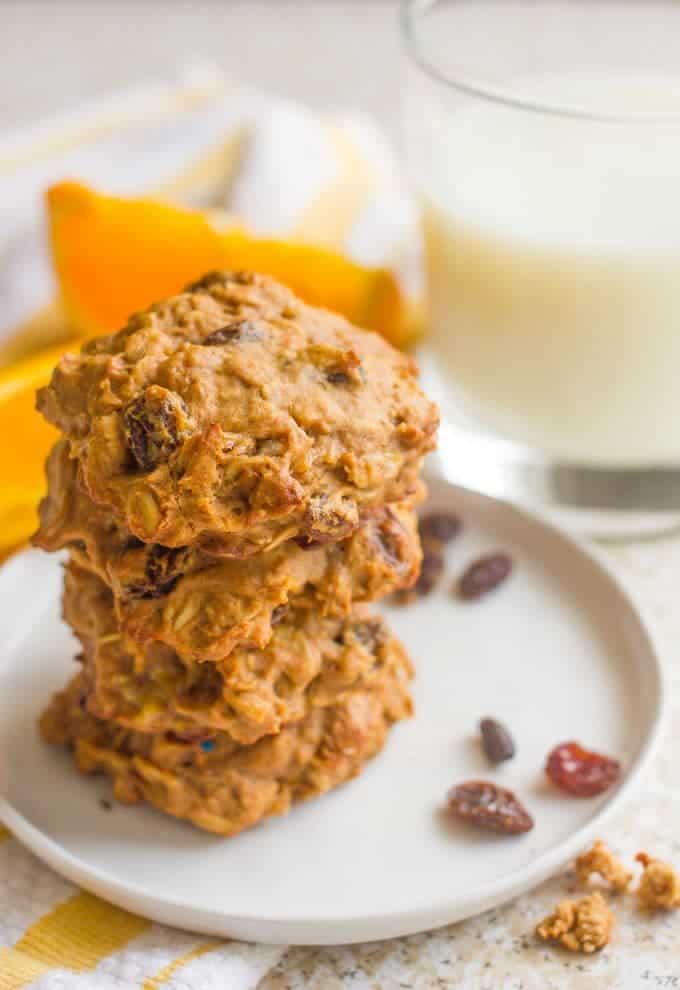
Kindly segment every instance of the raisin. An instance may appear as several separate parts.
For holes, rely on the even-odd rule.
[[[222,695],[224,687],[223,678],[213,664],[201,664],[198,679],[193,682],[185,692],[182,701],[191,708],[210,706],[216,703]]]
[[[469,565],[457,583],[458,596],[466,600],[473,600],[481,597],[493,590],[499,585],[510,575],[512,568],[512,561],[509,555],[502,553],[495,553],[480,558]]]
[[[163,594],[168,592],[176,583],[182,573],[186,556],[188,552],[187,548],[168,548],[154,543],[148,552],[145,569],[145,576],[149,584],[154,588],[157,593]]]
[[[190,434],[190,421],[188,411],[181,396],[158,385],[153,385],[146,388],[143,393],[129,403],[123,413],[123,423],[128,447],[137,465],[143,470],[152,470],[160,463],[166,460],[170,455]]]
[[[326,373],[326,379],[330,384],[339,386],[356,385],[365,383],[366,376],[361,364],[349,364],[350,371],[340,368],[330,368]]]
[[[274,608],[271,615],[271,625],[273,626],[278,624],[285,618],[289,611],[289,606],[286,604],[281,604]]]
[[[128,584],[125,589],[125,595],[128,600],[150,600],[162,596],[164,592],[149,588],[144,584]]]
[[[162,584],[169,580],[177,577],[182,569],[185,556],[188,552],[188,548],[182,547],[171,548],[156,544],[152,544],[149,549],[145,568],[146,576],[152,584]]]
[[[339,370],[327,372],[326,377],[327,381],[331,384],[338,385],[346,385],[350,383],[350,378],[347,372]]]
[[[375,541],[382,555],[390,566],[398,571],[404,569],[405,565],[404,530],[398,519],[387,509],[385,516],[375,528],[373,532]]]
[[[189,744],[194,745],[199,745],[206,740],[212,738],[212,734],[208,729],[203,730],[198,728],[194,730],[189,729],[181,732],[177,732],[170,730],[165,733],[165,739],[171,743],[181,745]]]
[[[201,341],[202,346],[215,346],[222,345],[234,342],[262,340],[264,333],[262,327],[253,321],[246,319],[242,319],[226,325],[214,331]]]
[[[304,522],[308,531],[302,536],[302,541],[299,545],[321,544],[338,541],[350,535],[358,525],[358,512],[354,503],[341,500],[332,503],[324,493],[311,497],[305,515]]]
[[[586,749],[576,742],[571,741],[557,745],[549,754],[546,764],[546,773],[550,780],[560,789],[572,795],[580,797],[590,797],[598,795],[606,791],[618,780],[621,770],[621,764],[614,759]]]
[[[170,548],[157,544],[151,544],[146,557],[144,572],[144,581],[139,584],[129,585],[126,590],[127,597],[135,599],[155,599],[169,593],[173,588],[181,575],[188,550],[184,547]]]
[[[489,760],[493,763],[500,763],[515,757],[515,746],[513,738],[506,727],[500,721],[490,718],[485,718],[480,721],[480,729],[484,750]]]
[[[346,367],[331,367],[325,371],[326,380],[331,384],[338,386],[357,386],[366,383],[366,374],[361,364],[350,359]],[[355,355],[351,351],[352,359]]]
[[[312,364],[329,384],[340,386],[359,385],[365,380],[359,356],[354,350],[323,344],[311,344],[300,357]]]
[[[448,543],[460,532],[462,525],[460,518],[452,512],[433,512],[419,519],[419,532],[422,541],[434,541],[444,544]]]
[[[141,540],[133,535],[128,535],[125,539],[124,543],[122,548],[124,551],[136,549],[140,549],[145,546],[144,541]]]
[[[448,793],[448,807],[454,815],[480,828],[507,834],[518,834],[530,831],[534,825],[532,817],[513,793],[490,782],[479,780],[474,780],[459,784]]]
[[[354,636],[359,642],[368,652],[373,653],[385,641],[385,629],[381,620],[377,618],[354,623],[352,627],[352,632]]]
[[[440,543],[429,543],[423,546],[423,556],[419,575],[413,589],[418,596],[424,596],[433,591],[443,575],[444,569],[444,559]]]

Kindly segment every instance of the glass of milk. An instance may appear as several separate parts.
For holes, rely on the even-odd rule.
[[[410,173],[422,202],[429,303],[429,337],[422,361],[443,408],[442,467],[449,478],[479,489],[557,509],[597,532],[652,528],[680,519],[680,2],[593,0],[501,2],[482,0],[405,0],[402,13],[408,65],[405,90],[407,155]]]

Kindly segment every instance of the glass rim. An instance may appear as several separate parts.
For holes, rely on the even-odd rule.
[[[508,88],[478,79],[450,74],[443,71],[428,57],[418,30],[419,21],[442,0],[400,0],[400,20],[402,44],[407,55],[420,70],[434,82],[471,97],[505,107],[532,113],[578,120],[588,120],[605,123],[657,123],[665,121],[680,120],[680,109],[663,112],[610,112],[595,110],[556,101],[527,98],[515,95]]]

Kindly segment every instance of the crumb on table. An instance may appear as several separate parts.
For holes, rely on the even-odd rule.
[[[651,911],[659,909],[672,909],[680,907],[680,875],[671,865],[651,857],[646,852],[639,852],[635,859],[642,864],[644,869],[642,874],[637,892],[638,903],[641,908]]]
[[[554,912],[541,921],[536,928],[536,936],[545,941],[555,941],[570,951],[591,954],[603,948],[610,940],[615,920],[614,916],[602,894],[596,892],[577,901],[565,900],[558,904]]]
[[[597,840],[591,849],[577,858],[575,865],[576,872],[580,881],[586,885],[592,874],[599,874],[602,879],[610,885],[611,889],[617,893],[623,893],[627,891],[632,880],[632,873],[626,870],[623,864],[601,840]]]

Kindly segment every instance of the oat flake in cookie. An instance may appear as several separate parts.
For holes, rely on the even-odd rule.
[[[416,488],[422,457],[433,448],[438,419],[436,408],[420,391],[414,362],[376,334],[357,329],[338,316],[303,304],[287,289],[263,275],[214,274],[133,318],[121,332],[86,344],[80,354],[63,356],[48,386],[39,392],[38,407],[48,420],[66,434],[85,491],[137,539],[173,547],[201,544],[217,555],[244,557],[294,537],[311,544],[340,540],[353,532],[368,509],[409,498]]]

